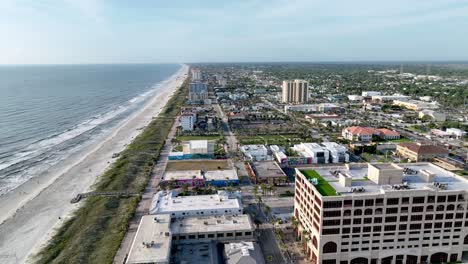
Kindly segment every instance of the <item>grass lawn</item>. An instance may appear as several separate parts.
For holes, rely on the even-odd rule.
[[[337,195],[335,189],[314,170],[301,170],[301,173],[307,177],[308,179],[317,178],[318,182],[318,184],[314,187],[324,196],[333,196]]]
[[[269,135],[247,136],[238,136],[238,137],[240,144],[244,145],[251,144],[264,144],[266,143],[270,145],[272,144],[279,145],[284,145],[290,143],[299,143],[307,140],[302,137],[302,136],[295,134],[288,134],[284,135]]]
[[[177,136],[176,138],[181,141],[198,140],[217,140],[221,138],[222,138],[222,136],[216,135],[208,135],[204,136]]]
[[[228,164],[227,160],[191,160],[189,161],[168,161],[166,169],[167,171],[186,170],[210,170],[227,169],[229,168],[229,164]]]
[[[408,142],[412,142],[410,139],[406,138],[401,138],[399,139],[394,140],[390,140],[387,142],[396,143]]]

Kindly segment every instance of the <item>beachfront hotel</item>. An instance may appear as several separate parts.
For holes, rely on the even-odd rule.
[[[415,163],[401,164],[383,163],[381,164],[349,164],[337,166],[316,167],[312,170],[296,170],[294,213],[297,223],[297,232],[312,263],[331,264],[342,264],[439,263],[460,261],[468,256],[468,180],[429,163]]]

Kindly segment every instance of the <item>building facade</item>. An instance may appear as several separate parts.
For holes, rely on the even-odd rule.
[[[303,80],[297,80],[297,79],[293,81],[283,81],[282,90],[282,102],[285,103],[305,103],[308,101],[309,95],[308,86],[308,82],[307,82]]]
[[[467,180],[429,163],[401,166],[393,164],[371,164],[366,168],[344,168],[339,172],[330,172],[330,168],[317,168],[313,175],[306,171],[296,171],[294,215],[297,222],[297,233],[303,244],[311,263],[332,264],[382,264],[405,263],[411,264],[456,262],[464,260],[468,255],[468,205]],[[324,191],[322,180],[336,192]],[[319,184],[314,184],[313,177],[320,177]]]
[[[404,142],[397,145],[397,154],[412,161],[429,161],[436,157],[448,157],[448,150],[443,147],[435,145],[431,143],[417,142],[418,143],[412,142]]]

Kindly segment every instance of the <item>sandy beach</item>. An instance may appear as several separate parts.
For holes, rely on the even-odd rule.
[[[181,69],[166,83],[161,88],[160,92],[152,98],[138,111],[122,122],[114,129],[100,136],[96,143],[85,148],[59,164],[45,174],[34,178],[7,194],[0,197],[0,263],[21,263],[30,262],[29,257],[38,251],[41,247],[46,242],[53,232],[79,204],[71,204],[70,200],[79,193],[88,191],[97,178],[113,161],[112,154],[122,151],[138,134],[142,127],[146,126],[160,111],[184,80],[188,71],[188,66],[183,65]]]

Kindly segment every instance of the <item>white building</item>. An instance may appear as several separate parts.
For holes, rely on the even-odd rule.
[[[312,158],[312,163],[318,164],[322,164],[329,163],[329,152],[326,148],[322,146],[317,143],[303,143],[292,146],[292,150],[293,150],[297,152],[302,156],[304,157],[308,157]]]
[[[381,95],[381,92],[375,91],[363,91],[362,94],[363,97],[368,97],[377,96]]]
[[[448,128],[447,127],[446,132],[458,138],[462,138],[466,136],[467,132],[460,129],[454,128]]]
[[[138,227],[136,235],[134,239],[128,256],[126,262],[128,264],[146,264],[150,263],[161,264],[168,264],[170,263],[172,236],[170,228],[171,222],[171,217],[167,214],[156,216],[143,216]]]
[[[150,210],[150,214],[156,215],[163,214],[168,214],[172,217],[203,216],[218,215],[235,215],[243,213],[243,206],[238,195],[224,191],[218,191],[218,194],[210,195],[182,196],[177,196],[176,191],[167,192],[161,191],[157,193],[153,198]]]
[[[191,140],[183,143],[183,153],[186,154],[205,154],[212,155],[214,152],[214,143],[213,141],[205,140]]]
[[[181,114],[179,121],[180,121],[180,125],[184,131],[193,131],[195,123],[196,123],[197,119],[196,114],[194,113],[183,113],[185,114]]]
[[[263,145],[244,145],[239,148],[243,152],[246,159],[256,161],[262,161],[269,160],[268,152],[267,148]]]
[[[189,92],[189,100],[192,102],[204,102],[204,100],[208,99],[208,88],[206,84],[198,82],[194,82],[196,83],[190,83]]]
[[[285,105],[284,108],[285,113],[292,112],[317,112],[319,108],[320,107],[316,104],[300,104],[298,105]]]
[[[431,118],[434,121],[438,122],[442,122],[446,121],[446,115],[443,113],[439,111],[429,110],[430,109],[427,109],[420,111],[418,115],[419,118],[423,118],[427,116]]]
[[[200,81],[202,78],[202,73],[200,69],[192,69],[191,72],[192,77],[192,81]]]
[[[355,102],[360,101],[364,100],[363,99],[363,96],[355,95],[348,95],[348,100],[351,101]]]
[[[346,147],[335,142],[324,142],[320,144],[325,147],[330,152],[329,156],[331,164],[332,163],[342,163],[349,162],[349,154],[345,152],[347,151]]]

